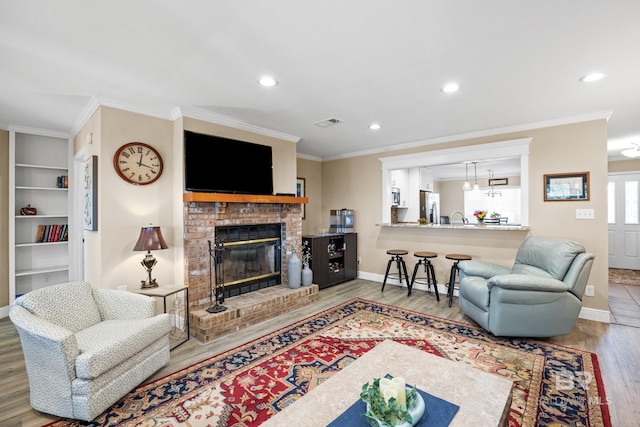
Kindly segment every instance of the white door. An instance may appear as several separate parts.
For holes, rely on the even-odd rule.
[[[640,173],[628,173],[624,174],[609,174],[608,191],[608,236],[609,268],[616,268],[640,270]]]

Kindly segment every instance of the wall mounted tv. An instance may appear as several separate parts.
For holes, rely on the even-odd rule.
[[[230,193],[266,195],[273,195],[273,187],[272,147],[226,138],[185,131],[184,136],[184,179],[186,191],[201,192]]]

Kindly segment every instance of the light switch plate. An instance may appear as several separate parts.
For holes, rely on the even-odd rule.
[[[576,209],[576,219],[595,219],[595,213],[594,209]]]
[[[588,296],[593,297],[595,293],[595,290],[593,285],[587,285],[585,289],[585,295]]]

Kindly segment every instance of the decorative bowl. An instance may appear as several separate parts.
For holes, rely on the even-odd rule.
[[[31,207],[31,205],[27,205],[26,207],[21,208],[20,213],[21,215],[26,216],[30,216],[35,215],[37,214],[37,210],[35,207]]]
[[[420,420],[424,414],[425,410],[425,403],[423,398],[418,391],[412,407],[408,408],[408,411],[414,421],[411,423],[403,421],[392,426],[380,420],[372,418],[367,417],[367,419],[372,426],[376,426],[374,423],[377,421],[377,427],[411,427],[416,425]],[[366,402],[367,408],[367,412],[369,412],[370,403]],[[408,393],[413,389],[410,387],[406,387],[407,393]]]

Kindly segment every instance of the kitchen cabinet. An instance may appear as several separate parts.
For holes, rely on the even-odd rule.
[[[313,283],[317,284],[320,289],[330,287],[357,278],[357,233],[336,233],[334,234],[324,234],[303,236],[303,248],[306,247],[310,249],[311,258],[309,265],[313,273]]]
[[[419,189],[425,191],[434,191],[434,184],[433,173],[431,169],[427,168],[419,168]]]

